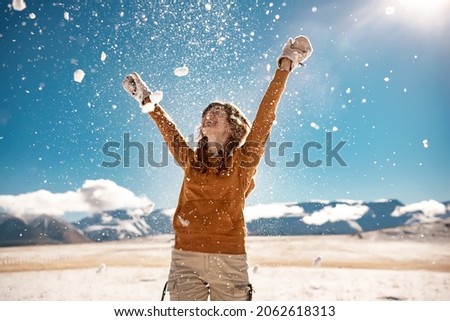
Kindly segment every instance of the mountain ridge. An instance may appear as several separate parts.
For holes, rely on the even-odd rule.
[[[292,203],[273,203],[245,207],[244,214],[246,221],[248,235],[266,236],[348,234],[360,235],[365,232],[403,227],[423,222],[431,222],[450,217],[450,201],[442,202],[431,200],[406,205],[395,199],[386,199],[366,202],[355,200],[311,201]],[[97,213],[86,217],[76,222],[70,223],[59,217],[47,215],[41,215],[25,219],[5,213],[0,213],[0,246],[15,246],[37,244],[64,244],[88,242],[102,242],[129,239],[154,235],[173,233],[172,226],[172,220],[174,209],[155,209],[149,215],[139,211],[116,210]]]

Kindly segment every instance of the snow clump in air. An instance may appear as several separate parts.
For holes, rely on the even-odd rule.
[[[148,113],[153,111],[157,103],[158,104],[163,98],[163,92],[161,91],[156,91],[150,94],[150,100],[151,102],[146,104],[143,106],[142,107],[142,112],[144,113]]]
[[[85,74],[85,72],[83,70],[79,69],[74,72],[74,81],[79,82],[77,83],[81,83],[83,81]]]
[[[152,103],[156,104],[160,102],[163,98],[163,92],[161,91],[156,91],[150,94],[150,99],[152,102]]]
[[[25,9],[26,8],[26,4],[25,4],[24,0],[13,0],[12,2],[12,6],[14,10],[19,11],[21,11]]]
[[[313,263],[313,266],[316,267],[320,267],[322,262],[322,258],[323,257],[319,256],[317,257],[316,257]]]
[[[174,73],[176,76],[181,77],[186,76],[188,74],[189,70],[189,68],[185,66],[181,67],[175,68]]]

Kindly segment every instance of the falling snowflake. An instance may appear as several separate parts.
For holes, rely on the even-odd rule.
[[[391,6],[387,6],[389,7],[386,7],[385,12],[386,15],[391,15],[395,13],[395,7]]]

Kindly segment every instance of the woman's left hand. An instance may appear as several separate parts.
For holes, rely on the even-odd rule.
[[[293,41],[290,37],[289,39],[283,48],[282,52],[278,60],[279,67],[282,67],[283,58],[287,58],[292,62],[289,70],[287,71],[292,71],[297,67],[303,64],[311,55],[313,51],[312,45],[307,37],[303,35],[299,35]]]

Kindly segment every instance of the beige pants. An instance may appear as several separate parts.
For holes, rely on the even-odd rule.
[[[172,249],[172,260],[167,287],[171,301],[207,301],[209,296],[211,301],[245,301],[251,299],[251,286],[249,283],[248,274],[247,255],[214,254],[184,251]]]

